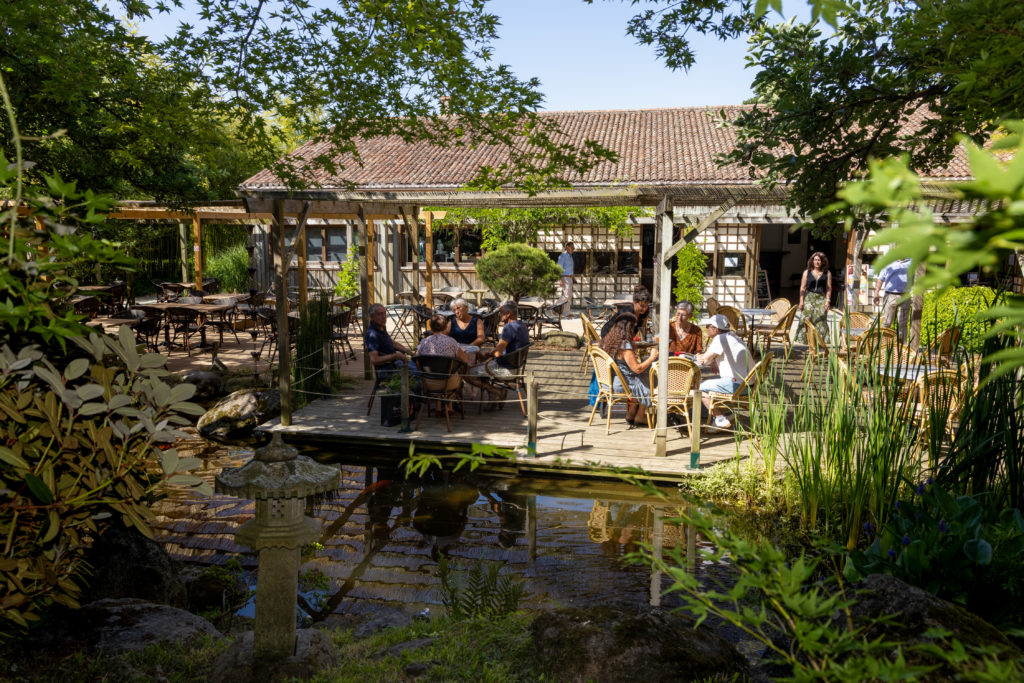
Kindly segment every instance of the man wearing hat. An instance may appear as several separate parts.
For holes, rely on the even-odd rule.
[[[707,330],[709,341],[706,353],[696,355],[697,362],[702,365],[718,366],[719,378],[711,378],[701,382],[702,400],[705,406],[711,410],[711,400],[707,392],[731,394],[738,388],[750,370],[751,364],[750,352],[740,338],[731,331],[729,320],[724,315],[716,314],[703,322]],[[728,429],[733,425],[721,408],[717,408],[712,412],[715,426],[721,429]]]

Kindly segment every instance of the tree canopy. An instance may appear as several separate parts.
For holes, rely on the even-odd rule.
[[[763,14],[767,1],[732,3],[723,0],[657,1],[658,8],[637,13],[628,29],[642,43],[654,44],[669,68],[689,68],[695,56],[686,38],[688,30],[724,37],[751,33],[748,65],[757,72],[752,82],[757,104],[730,123],[738,132],[738,147],[722,161],[742,163],[763,174],[767,184],[791,183],[790,205],[812,215],[830,204],[842,182],[864,176],[869,159],[907,154],[911,169],[922,173],[948,163],[962,135],[982,145],[1002,120],[1024,116],[1024,74],[1019,67],[1024,47],[1024,5],[1016,0],[875,0],[841,3],[830,0],[809,0],[813,17],[826,17],[836,30],[824,32],[820,23],[770,23]],[[919,126],[905,126],[914,114],[923,117]],[[819,232],[831,232],[836,224],[829,222],[817,227]],[[781,12],[781,0],[771,2]]]
[[[497,18],[485,11],[485,0],[422,0],[411,4],[377,0],[343,0],[324,7],[297,0],[226,3],[215,0],[122,0],[111,9],[98,0],[42,0],[30,3],[4,3],[0,9],[0,61],[24,135],[31,139],[26,156],[40,168],[91,189],[193,200],[223,195],[255,169],[275,164],[286,136],[318,140],[338,152],[353,151],[360,136],[392,135],[448,146],[499,145],[511,149],[507,165],[482,169],[477,183],[482,187],[514,182],[531,191],[562,182],[556,178],[567,169],[583,171],[612,153],[591,142],[579,148],[556,141],[557,129],[534,115],[542,100],[536,79],[522,81],[492,60],[490,43],[496,36]],[[127,24],[173,11],[188,17],[171,37],[156,45]],[[302,184],[310,175],[286,162],[275,168],[287,182]],[[326,151],[313,164],[338,173]],[[2,133],[7,146],[11,133],[5,121]],[[30,171],[29,179],[40,182],[43,174]]]

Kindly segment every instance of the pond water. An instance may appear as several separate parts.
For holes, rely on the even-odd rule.
[[[607,605],[642,605],[652,601],[652,589],[663,605],[678,604],[678,598],[659,597],[667,581],[644,566],[622,564],[623,555],[656,538],[655,516],[672,516],[676,508],[645,498],[640,490],[625,483],[525,479],[494,476],[435,473],[421,479],[406,480],[396,468],[318,454],[317,459],[341,465],[343,483],[333,498],[306,510],[324,523],[319,545],[304,555],[303,572],[316,568],[328,577],[330,585],[322,594],[329,612],[355,614],[387,606],[408,611],[442,611],[437,572],[439,557],[444,554],[457,569],[467,568],[480,560],[502,563],[502,572],[526,581],[525,608]],[[220,565],[237,556],[245,568],[256,568],[256,556],[233,540],[234,530],[253,515],[253,502],[226,496],[203,497],[176,489],[156,507],[155,533],[176,560]],[[220,468],[241,466],[253,455],[249,449],[222,449],[205,459],[204,477],[211,481]],[[664,547],[685,546],[685,528],[666,523],[659,535]],[[695,570],[703,580],[725,579],[729,568],[700,562]]]

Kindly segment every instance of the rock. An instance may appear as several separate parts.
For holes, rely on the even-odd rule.
[[[403,667],[403,673],[408,676],[414,678],[424,675],[431,669],[442,664],[437,660],[432,660],[428,662],[411,662]]]
[[[244,390],[232,393],[214,406],[199,419],[197,426],[199,433],[205,438],[228,445],[261,445],[264,440],[255,437],[253,432],[258,425],[280,414],[281,406],[279,390]]]
[[[925,635],[930,628],[940,628],[950,632],[949,638],[957,640],[968,648],[986,646],[993,646],[1003,650],[1006,658],[1019,658],[1024,656],[998,629],[969,611],[887,574],[873,574],[864,579],[860,587],[863,592],[858,595],[857,601],[849,611],[855,627],[866,627],[865,637],[871,639],[882,637],[903,646],[937,641]],[[903,649],[909,663],[921,663],[936,664],[940,662],[915,654],[909,657]],[[891,623],[871,624],[872,619],[896,615]],[[954,678],[954,672],[939,669],[937,679]]]
[[[248,593],[249,587],[244,577],[219,566],[210,566],[206,567],[188,567],[180,574],[187,593],[189,609],[197,613],[212,609],[223,610],[238,605]]]
[[[259,389],[266,388],[266,384],[262,379],[254,377],[250,375],[235,375],[228,378],[225,382],[224,392],[229,393],[249,389]]]
[[[83,603],[109,598],[132,598],[182,607],[187,604],[185,587],[179,576],[178,567],[159,543],[142,535],[138,530],[114,522],[93,544],[86,552],[85,559],[94,568],[83,596]]]
[[[407,612],[397,609],[381,607],[371,612],[355,614],[331,614],[315,627],[326,630],[343,629],[352,630],[354,637],[359,638],[369,637],[386,629],[404,627],[412,623],[413,617]]]
[[[209,680],[217,683],[222,682],[277,681],[294,678],[307,679],[328,669],[334,664],[336,655],[334,646],[325,632],[313,629],[302,629],[297,631],[295,655],[282,660],[254,660],[253,655],[253,632],[248,632],[240,635],[232,644],[215,662]]]
[[[702,680],[712,678],[726,680],[734,675],[742,680],[750,673],[747,661],[730,643],[706,626],[695,629],[693,619],[685,615],[654,608],[641,608],[634,611],[607,607],[585,609],[569,608],[540,614],[531,625],[535,655],[538,666],[554,680],[612,682],[627,680],[642,680],[646,682]]]
[[[191,370],[184,373],[181,377],[181,383],[189,383],[196,386],[196,392],[192,400],[206,400],[216,398],[224,394],[225,377],[222,373],[208,370]]]
[[[205,636],[224,638],[208,621],[181,609],[129,598],[99,600],[85,605],[74,616],[80,633],[87,634],[95,641],[94,647],[109,653],[119,653],[141,650],[154,643],[178,643]]]
[[[565,331],[550,331],[543,338],[545,345],[555,348],[578,349],[581,345],[581,338],[574,333]]]
[[[407,652],[411,652],[431,645],[435,642],[436,638],[427,637],[398,643],[377,654],[382,657],[398,657]]]

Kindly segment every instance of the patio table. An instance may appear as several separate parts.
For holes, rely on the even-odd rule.
[[[926,365],[888,365],[878,364],[879,374],[889,377],[893,377],[906,382],[916,382],[922,375],[942,369],[938,366]]]
[[[155,302],[138,307],[141,308],[157,311],[166,318],[168,311],[172,310],[189,309],[198,312],[200,316],[201,338],[200,348],[206,346],[205,323],[210,316],[227,312],[233,308],[234,304],[209,304],[205,303],[195,304],[190,304],[171,302]],[[163,325],[164,329],[165,344],[170,350],[169,326],[165,320]]]

